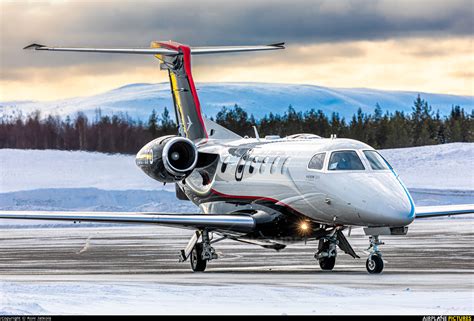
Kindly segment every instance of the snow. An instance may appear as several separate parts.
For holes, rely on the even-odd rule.
[[[201,104],[206,115],[213,116],[224,106],[231,107],[237,104],[246,110],[249,114],[253,113],[258,118],[270,113],[284,113],[290,104],[298,111],[305,111],[312,108],[322,110],[329,115],[334,111],[347,118],[354,114],[360,106],[364,112],[373,112],[376,102],[385,110],[392,111],[398,110],[410,113],[415,98],[419,94],[433,106],[434,112],[439,108],[441,115],[447,115],[453,105],[459,105],[469,112],[474,108],[474,98],[470,96],[460,96],[440,94],[398,91],[388,91],[359,88],[332,88],[310,85],[258,83],[198,83],[197,88]],[[145,83],[127,85],[98,95],[43,102],[35,101],[10,101],[0,102],[0,115],[11,115],[21,111],[24,115],[40,109],[43,115],[74,116],[78,111],[82,111],[91,119],[95,119],[95,108],[101,108],[103,115],[126,113],[136,119],[147,120],[152,110],[156,109],[160,114],[166,105],[170,111],[173,105],[168,83],[149,84]]]
[[[421,314],[437,315],[442,314],[472,314],[473,310],[472,294],[467,291],[444,292],[414,291],[408,288],[390,290],[378,289],[359,289],[330,285],[287,286],[237,285],[212,286],[203,284],[195,285],[183,285],[161,284],[146,282],[105,282],[99,280],[95,282],[37,282],[33,283],[0,281],[0,315],[45,314],[151,314],[268,314],[276,315],[289,314],[398,314],[416,315]]]
[[[381,153],[393,167],[407,187],[410,189],[426,189],[449,190],[470,191],[474,191],[474,143],[454,143],[450,144],[427,146],[399,149],[394,149],[380,150]]]
[[[130,189],[149,190],[164,190],[163,185],[144,174],[135,164],[135,157],[132,155],[110,154],[76,151],[40,150],[30,150],[0,149],[0,164],[2,164],[0,175],[0,192],[3,193],[15,191],[51,188],[94,188],[106,190],[126,190]],[[174,190],[174,185],[170,185],[165,190]]]
[[[165,212],[194,212],[198,209],[190,202],[180,201],[176,199],[174,188],[172,192],[165,189],[151,191],[143,190],[104,190],[92,188],[75,188],[39,189],[6,193],[0,193],[0,207],[5,210],[11,209],[22,210],[76,210],[80,209],[86,211],[155,211],[157,210]]]

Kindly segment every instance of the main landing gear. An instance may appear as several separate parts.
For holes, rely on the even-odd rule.
[[[335,265],[337,254],[337,246],[338,242],[336,234],[331,235],[333,236],[328,237],[324,237],[319,240],[319,244],[317,253],[315,254],[315,258],[317,259],[322,270],[332,270]]]
[[[219,258],[214,249],[211,245],[211,241],[209,237],[209,233],[206,229],[202,231],[196,231],[192,238],[190,240],[187,246],[184,250],[181,250],[180,257],[180,262],[186,261],[189,256],[190,259],[191,267],[194,272],[203,272],[206,268],[208,261]],[[198,243],[198,241],[201,236],[202,241]],[[220,241],[217,240],[213,242]]]
[[[384,263],[382,258],[382,254],[379,250],[378,246],[385,244],[379,240],[379,236],[377,235],[375,236],[370,236],[369,239],[370,245],[368,249],[370,252],[369,256],[366,262],[366,266],[367,270],[370,274],[377,274],[381,273],[384,267]]]
[[[354,258],[360,258],[356,253],[344,235],[342,229],[335,229],[334,231],[327,235],[319,239],[319,244],[317,253],[315,254],[315,258],[317,259],[322,270],[333,270],[336,261],[337,253],[337,246],[344,252]]]

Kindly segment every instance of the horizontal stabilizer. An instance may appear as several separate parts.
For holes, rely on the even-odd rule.
[[[52,51],[75,52],[103,53],[135,54],[164,55],[176,55],[179,53],[177,51],[164,48],[91,48],[69,47],[50,47],[43,45],[35,44],[31,44],[22,49],[30,49],[46,51]]]
[[[279,43],[277,44],[266,45],[256,46],[225,46],[203,47],[191,47],[191,54],[195,55],[198,54],[204,54],[225,53],[240,52],[253,51],[276,50],[281,49],[285,49],[284,43]]]
[[[474,204],[464,204],[460,205],[452,205],[430,206],[416,206],[416,213],[415,218],[420,219],[418,218],[423,218],[443,216],[457,215],[464,214],[474,214]]]
[[[215,214],[183,214],[161,213],[135,212],[81,212],[41,211],[0,211],[0,219],[19,219],[42,220],[80,221],[91,222],[133,223],[155,224],[196,229],[225,230],[239,232],[251,232],[255,226],[255,221],[251,216],[243,214],[213,215]]]
[[[172,56],[179,55],[180,51],[167,48],[103,48],[69,47],[51,47],[34,43],[23,48],[24,49],[30,49],[48,51],[78,52],[101,53],[109,53],[132,54],[159,55]],[[190,53],[194,55],[221,53],[230,53],[237,52],[256,51],[273,50],[284,49],[284,43],[275,43],[277,44],[252,46],[222,46],[200,47],[190,47]]]

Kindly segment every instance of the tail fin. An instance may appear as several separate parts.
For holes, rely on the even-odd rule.
[[[147,54],[153,55],[161,61],[160,68],[168,70],[178,127],[179,134],[193,140],[208,138],[205,122],[201,110],[200,104],[191,71],[191,55],[253,51],[284,49],[284,43],[279,43],[263,46],[234,46],[212,47],[192,47],[171,41],[167,42],[157,42],[155,41],[151,43],[151,48],[72,48],[50,47],[44,45],[34,44],[28,46],[24,48],[38,50],[106,53]]]
[[[178,130],[181,136],[184,136],[192,140],[202,139],[208,137],[197,93],[191,71],[191,60],[190,49],[188,46],[172,42],[151,42],[151,48],[162,48],[176,51],[182,54],[173,56],[158,54],[154,56],[162,62],[160,68],[168,70],[175,112],[178,125]]]

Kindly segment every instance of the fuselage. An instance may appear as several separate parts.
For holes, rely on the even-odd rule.
[[[204,168],[194,170],[186,179],[178,183],[190,200],[199,206],[204,213],[217,214],[256,210],[285,212],[299,218],[330,225],[373,226],[406,226],[414,220],[414,205],[409,193],[390,165],[370,146],[356,140],[335,138],[331,139],[308,137],[310,138],[256,139],[250,138],[226,141],[216,140],[206,140],[197,144],[199,152],[218,155],[215,161]]]

